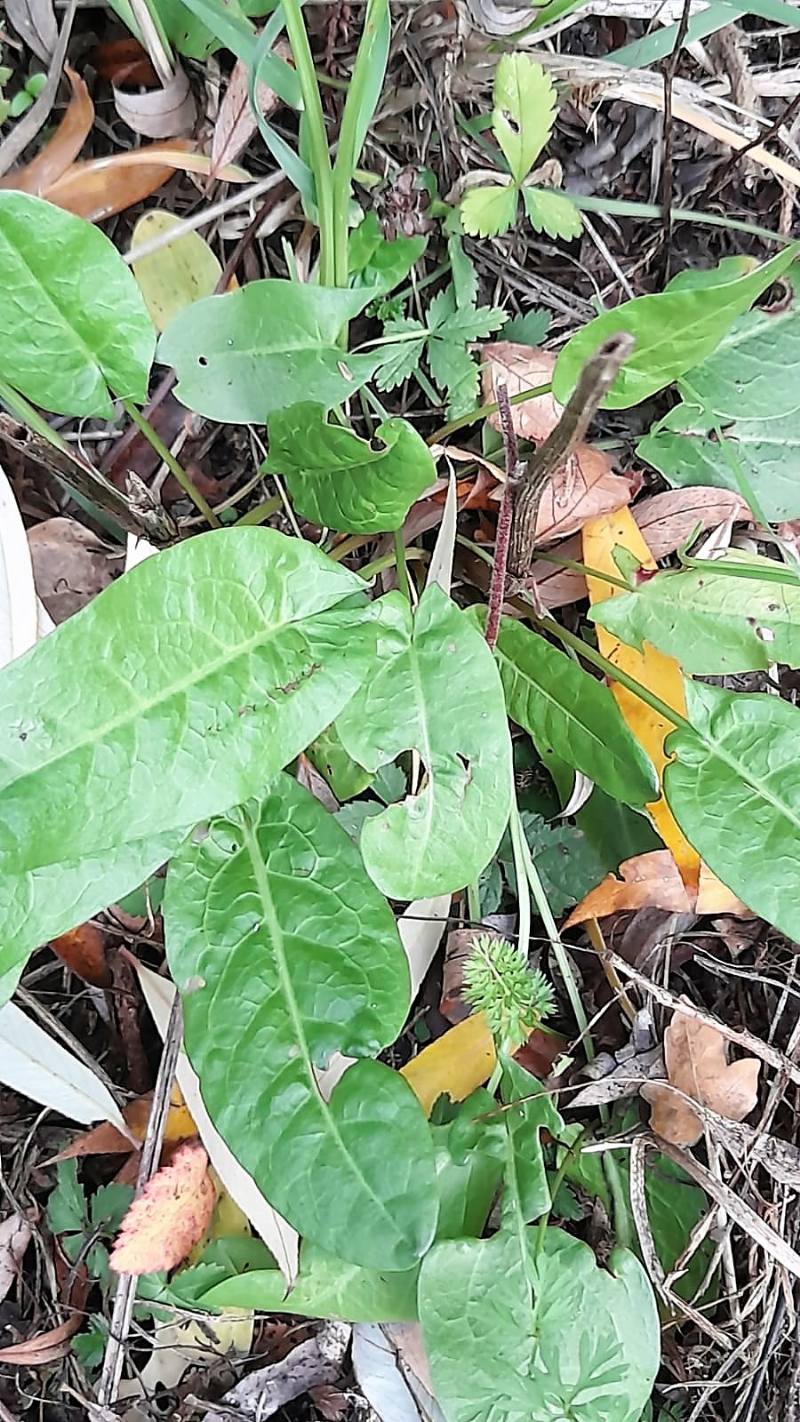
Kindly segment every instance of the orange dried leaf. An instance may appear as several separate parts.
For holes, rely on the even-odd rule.
[[[742,1121],[756,1107],[760,1061],[751,1057],[728,1063],[727,1042],[713,1026],[676,1011],[665,1033],[664,1052],[668,1079],[672,1086],[722,1116],[734,1121]],[[658,1135],[676,1145],[686,1147],[696,1144],[703,1132],[702,1120],[682,1097],[658,1083],[649,1083],[641,1089],[651,1106],[651,1126]]]
[[[494,1067],[496,1058],[492,1036],[482,1014],[476,1013],[459,1023],[426,1047],[402,1068],[401,1071],[428,1115],[439,1096],[446,1092],[454,1101],[464,1100],[488,1079]]]
[[[170,1164],[157,1171],[141,1193],[133,1202],[123,1220],[109,1263],[116,1272],[139,1275],[174,1268],[187,1257],[196,1244],[202,1239],[209,1225],[215,1204],[215,1189],[208,1170],[208,1157],[201,1143],[185,1143],[177,1149]]]
[[[177,169],[208,175],[211,159],[206,155],[193,151],[185,141],[174,140],[169,144],[158,143],[146,144],[137,149],[72,164],[61,177],[40,194],[49,201],[89,221],[97,222],[122,211],[149,196],[169,179]],[[230,182],[248,182],[250,175],[237,166],[229,165],[218,176]]]
[[[630,911],[648,907],[676,913],[696,912],[702,914],[725,912],[741,917],[750,915],[746,906],[701,863],[699,873],[699,884],[697,890],[683,882],[670,850],[657,850],[640,855],[623,862],[619,869],[619,878],[612,873],[586,895],[573,910],[563,927],[570,928],[591,918],[603,918],[620,911]]]
[[[110,1123],[104,1122],[78,1136],[72,1143],[45,1163],[50,1164],[72,1158],[104,1154],[129,1154],[135,1149],[134,1140],[130,1139]],[[164,1146],[168,1146],[198,1137],[198,1128],[185,1104],[179,1085],[175,1083],[172,1088],[171,1101],[164,1133]],[[144,1139],[152,1104],[152,1092],[129,1101],[123,1111],[123,1117],[135,1140],[140,1142]]]
[[[58,180],[78,155],[92,127],[94,119],[94,107],[85,81],[66,64],[65,71],[72,88],[72,96],[62,120],[52,137],[29,163],[4,178],[0,183],[0,187],[22,191],[35,195],[43,195],[47,189]]]
[[[666,704],[685,716],[686,708],[682,674],[678,662],[645,642],[642,651],[628,646],[603,628],[597,626],[598,648],[610,661],[660,697]],[[620,546],[632,553],[646,569],[655,570],[657,566],[649,548],[629,509],[625,508],[589,521],[583,528],[583,561],[589,566],[618,579],[619,572],[613,558],[614,547]],[[629,728],[649,755],[661,778],[667,759],[663,741],[675,725],[617,683],[612,682],[612,691]],[[647,807],[658,831],[674,858],[684,882],[691,890],[697,887],[700,857],[683,836],[663,796]],[[587,577],[590,601],[594,604],[611,596],[619,595],[623,590],[598,578]]]
[[[109,987],[112,982],[112,974],[107,960],[104,934],[92,923],[85,923],[51,940],[50,946],[72,972],[89,983],[98,987]]]

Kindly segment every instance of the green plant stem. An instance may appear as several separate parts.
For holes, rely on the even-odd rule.
[[[477,881],[472,881],[467,886],[467,905],[470,921],[474,924],[479,924],[481,916],[481,911],[479,885]]]
[[[132,401],[124,398],[120,401],[128,416],[162,461],[174,476],[182,489],[211,527],[217,529],[222,526],[219,519],[204,497],[195,486],[189,476],[144,415]]]
[[[444,439],[457,431],[493,414],[498,411],[498,402],[490,402],[478,407],[438,428],[427,440],[428,445],[438,444]],[[524,390],[515,395],[509,397],[509,403],[513,406],[542,395],[550,393],[552,387],[550,383]]]
[[[357,571],[358,575],[367,581],[371,580],[378,574],[388,568],[395,566],[396,560],[396,554],[393,549]],[[425,560],[429,555],[423,550],[415,548],[409,548],[405,550],[406,562],[413,560]]]
[[[274,495],[260,503],[240,517],[237,521],[237,526],[246,526],[259,525],[264,522],[282,506],[282,498],[278,495]]]
[[[581,1142],[586,1134],[588,1128],[584,1126],[571,1144],[563,1147],[563,1155],[560,1163],[549,1186],[550,1200],[554,1202],[564,1179],[570,1160],[577,1159]],[[544,1235],[549,1223],[552,1212],[552,1207],[539,1220],[537,1226],[537,1235],[535,1247],[535,1252],[538,1256],[544,1240]]]
[[[320,281],[323,286],[336,285],[333,176],[325,122],[316,71],[299,0],[284,0],[284,15],[286,28],[301,89],[306,118],[311,162],[314,174],[319,225],[320,249]]]
[[[529,880],[527,876],[524,852],[527,846],[516,802],[516,792],[514,788],[513,806],[509,824],[512,846],[517,894],[519,923],[517,941],[519,950],[524,962],[528,962],[530,947],[531,913]]]
[[[411,596],[408,569],[406,559],[406,550],[401,529],[394,532],[394,543],[398,585],[406,600],[410,603]]]
[[[364,23],[342,117],[335,162],[332,177],[333,237],[333,262],[334,284],[343,287],[348,285],[349,268],[348,257],[348,223],[351,186],[360,151],[359,131],[366,97],[372,79],[375,60],[375,47],[381,23],[385,17],[388,0],[371,0],[367,7]]]

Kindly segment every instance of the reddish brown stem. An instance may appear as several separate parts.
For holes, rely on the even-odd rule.
[[[485,634],[488,646],[493,651],[497,641],[505,592],[507,567],[513,517],[514,493],[519,461],[517,441],[507,387],[504,382],[497,382],[496,393],[504,446],[506,477],[498,518],[494,558],[489,594],[488,614]]]

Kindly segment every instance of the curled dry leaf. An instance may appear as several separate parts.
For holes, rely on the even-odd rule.
[[[157,76],[152,64],[141,44],[132,35],[119,39],[104,42],[90,51],[89,60],[101,77],[117,85],[134,85],[151,86],[157,83]]]
[[[487,403],[496,401],[496,381],[501,380],[505,382],[510,397],[551,382],[556,358],[553,353],[522,344],[501,341],[484,345],[481,349],[483,400]],[[549,435],[559,420],[563,407],[552,394],[548,393],[512,406],[512,422],[518,438],[539,444]],[[502,432],[498,413],[489,416],[489,423],[495,431]]]
[[[72,95],[64,116],[54,134],[31,161],[2,179],[0,187],[26,192],[34,195],[49,196],[48,190],[66,171],[78,155],[92,127],[94,119],[94,107],[85,82],[69,65],[65,65],[65,72],[71,85]]]
[[[215,1204],[215,1189],[208,1170],[208,1156],[199,1141],[180,1146],[169,1164],[159,1169],[131,1205],[124,1218],[110,1258],[111,1267],[117,1272],[137,1275],[171,1269],[184,1260],[203,1237],[209,1225]]]
[[[168,144],[156,143],[144,145],[138,149],[72,164],[57,181],[40,194],[49,201],[89,221],[99,222],[145,199],[160,187],[178,170],[208,174],[210,161],[206,155],[191,150],[186,140],[177,139]],[[229,165],[219,176],[230,182],[241,183],[249,181],[249,175],[235,165]]]
[[[23,1342],[0,1349],[0,1364],[30,1367],[43,1366],[66,1356],[70,1350],[72,1336],[81,1328],[85,1316],[77,1311],[63,1323]]]
[[[742,1121],[756,1107],[760,1062],[755,1058],[745,1058],[729,1064],[727,1055],[728,1043],[714,1027],[682,1013],[678,1009],[666,1030],[664,1042],[665,1065],[669,1082],[681,1092],[731,1121]],[[648,1083],[641,1090],[651,1107],[651,1127],[662,1138],[680,1147],[688,1147],[697,1143],[703,1132],[702,1120],[683,1097],[658,1083]]]
[[[34,526],[28,534],[36,591],[54,623],[59,624],[86,604],[107,586],[122,569],[122,556],[75,519],[64,517],[54,517]]]
[[[156,88],[133,90],[114,83],[113,88],[115,106],[119,115],[134,132],[152,139],[165,139],[187,134],[193,129],[198,114],[186,71],[178,64],[168,82]]]
[[[257,129],[257,121],[249,101],[248,88],[249,67],[239,58],[230,74],[227,88],[218,112],[212,141],[210,177],[217,177],[226,164],[236,161],[246,149]],[[257,86],[257,100],[263,117],[268,119],[278,106],[278,97],[265,83]],[[291,57],[290,47],[280,41],[272,51],[288,61]]]
[[[5,11],[8,21],[33,54],[45,64],[49,63],[57,42],[58,30],[52,0],[5,0]]]
[[[610,873],[575,907],[564,925],[565,930],[592,918],[603,918],[620,911],[629,911],[649,907],[676,913],[726,913],[750,918],[750,911],[704,864],[700,865],[698,886],[696,890],[685,885],[670,850],[664,849],[649,852],[624,861],[620,866],[620,877]]]
[[[109,987],[112,982],[112,973],[107,959],[105,937],[101,930],[91,923],[85,923],[51,940],[50,946],[72,972],[87,982],[98,987]]]

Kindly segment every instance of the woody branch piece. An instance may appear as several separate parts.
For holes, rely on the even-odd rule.
[[[634,338],[622,331],[606,339],[586,362],[558,424],[529,460],[525,469],[515,482],[513,494],[513,515],[508,567],[512,576],[519,578],[527,574],[534,555],[537,516],[542,495],[547,482],[566,462],[576,447],[584,438],[598,408],[634,347]]]

